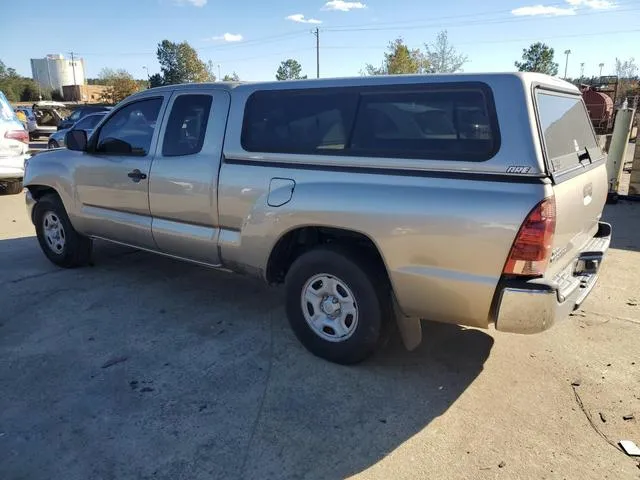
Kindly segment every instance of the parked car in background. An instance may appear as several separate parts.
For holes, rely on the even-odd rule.
[[[99,238],[207,266],[248,274],[285,287],[287,317],[296,336],[313,354],[338,363],[355,363],[369,356],[384,339],[385,323],[395,317],[408,349],[421,342],[421,319],[520,333],[536,333],[547,329],[581,305],[595,284],[611,238],[611,226],[600,221],[608,190],[605,154],[600,149],[579,90],[570,83],[539,73],[373,76],[369,77],[242,84],[194,84],[159,87],[128,97],[101,122],[89,139],[83,130],[70,130],[65,138],[68,149],[41,152],[28,162],[25,174],[27,208],[43,252],[54,264],[71,268],[91,263],[92,239]]]
[[[62,120],[58,126],[58,130],[68,129],[72,127],[75,123],[84,117],[90,114],[100,112],[106,112],[111,111],[112,107],[96,105],[83,105],[73,110],[73,112],[66,118]]]
[[[51,101],[41,101],[36,103],[31,107],[36,121],[36,126],[35,130],[29,133],[30,139],[35,140],[42,136],[49,136],[58,130],[58,126],[67,115],[67,106],[63,103]]]
[[[23,106],[19,106],[15,108],[16,112],[20,111],[24,113],[24,114],[27,119],[27,124],[26,126],[29,134],[36,131],[37,127],[37,123],[32,108]]]
[[[73,129],[86,131],[87,137],[90,137],[93,130],[105,116],[109,112],[105,111],[90,114],[82,118],[72,126]],[[49,149],[64,147],[65,145],[65,135],[71,129],[62,129],[54,133],[49,137],[48,146]]]
[[[15,194],[21,192],[25,161],[28,157],[27,153],[29,140],[28,134],[22,123],[18,120],[13,109],[7,100],[3,92],[0,91],[0,188],[4,193]]]

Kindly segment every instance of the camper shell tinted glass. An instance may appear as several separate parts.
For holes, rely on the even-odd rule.
[[[353,87],[316,89],[259,91],[252,94],[246,103],[241,142],[247,152],[312,154],[473,161],[489,160],[498,151],[500,138],[493,97],[488,86],[477,82],[460,82],[451,84],[401,85],[378,87]]]
[[[549,166],[552,172],[561,172],[578,166],[583,159],[595,160],[588,157],[588,150],[597,151],[597,141],[585,106],[581,96],[577,95],[564,94],[538,89],[536,93],[536,101],[541,133]]]

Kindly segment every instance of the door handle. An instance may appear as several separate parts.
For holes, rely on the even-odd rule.
[[[127,176],[134,182],[136,183],[140,182],[140,180],[146,179],[147,175],[143,173],[138,169],[134,169],[133,171],[129,172]]]

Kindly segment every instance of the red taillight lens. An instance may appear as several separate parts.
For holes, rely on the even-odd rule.
[[[10,130],[5,133],[4,137],[8,139],[11,139],[19,141],[28,144],[29,142],[29,138],[28,133],[24,130]]]
[[[554,197],[549,197],[538,204],[529,214],[523,223],[513,244],[507,261],[503,270],[503,274],[530,276],[542,276],[546,269],[551,252],[553,236],[555,231],[556,217],[555,201]]]

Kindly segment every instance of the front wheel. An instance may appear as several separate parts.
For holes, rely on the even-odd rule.
[[[293,331],[304,346],[315,355],[338,364],[351,364],[359,362],[370,356],[379,344],[384,323],[390,316],[390,292],[386,282],[380,282],[381,275],[369,258],[361,258],[356,254],[342,248],[326,246],[309,251],[295,260],[286,276],[286,299],[287,315]]]
[[[58,143],[54,140],[50,140],[48,143],[48,149],[52,149],[59,148],[59,147]]]
[[[58,197],[53,195],[47,195],[38,200],[34,208],[34,221],[37,237],[42,250],[49,260],[60,267],[71,268],[89,264],[91,255],[92,240],[78,233],[72,226],[62,203]]]

